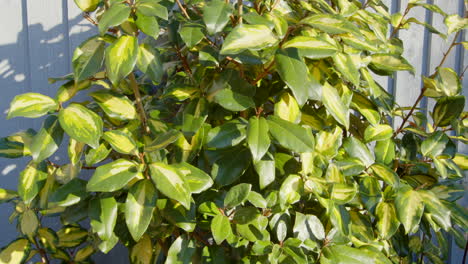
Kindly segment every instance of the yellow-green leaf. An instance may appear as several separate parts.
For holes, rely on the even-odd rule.
[[[226,38],[224,42],[221,50],[221,54],[237,54],[245,50],[260,50],[271,46],[277,43],[277,38],[267,26],[263,25],[254,25],[240,24],[231,31]]]
[[[332,86],[326,82],[322,88],[322,100],[325,106],[330,113],[340,124],[344,125],[347,130],[349,127],[349,110],[348,106],[344,103],[339,94],[336,88]]]
[[[187,209],[190,209],[191,197],[190,187],[177,168],[160,162],[149,164],[151,173],[151,177],[156,186],[158,190],[166,196],[179,202]]]
[[[105,62],[107,70],[107,75],[110,80],[115,86],[125,77],[132,72],[137,61],[138,51],[138,42],[137,38],[132,36],[126,35],[122,36],[110,46],[106,48],[106,53]]]
[[[110,192],[118,190],[124,187],[128,182],[134,178],[143,178],[141,171],[141,166],[134,162],[123,159],[119,159],[112,162],[98,167],[93,175],[89,181],[87,185],[87,192]]]
[[[393,130],[391,126],[382,124],[379,124],[379,125],[372,126],[374,125],[369,125],[364,132],[364,137],[367,142],[374,141],[380,141],[385,140],[391,138],[392,134],[393,134]]]
[[[31,245],[28,239],[22,238],[15,240],[0,250],[0,264],[19,264],[24,263],[29,254],[29,253],[31,249]]]
[[[100,2],[100,0],[74,0],[76,5],[84,12],[93,12],[97,7]]]
[[[32,118],[36,118],[44,115],[51,111],[58,109],[58,105],[57,101],[47,96],[37,93],[27,93],[15,96],[10,105],[7,117],[8,119],[19,116],[23,117]]]
[[[127,154],[138,155],[139,152],[136,143],[132,137],[126,133],[122,131],[116,130],[113,130],[105,132],[102,138],[108,142],[112,147],[112,148],[118,152],[123,154]]]
[[[145,232],[152,219],[153,212],[156,204],[157,194],[156,190],[153,184],[150,180],[144,179],[134,184],[129,190],[125,204],[125,217],[126,223],[130,233],[135,241],[139,241]]]
[[[97,114],[83,106],[79,104],[73,103],[68,106],[67,108],[63,109],[59,112],[59,121],[61,126],[66,133],[71,137],[76,140],[87,144],[93,148],[97,148],[99,145],[99,140],[102,134],[103,126],[103,122],[101,118]]]
[[[110,117],[114,119],[121,120],[131,120],[137,118],[137,113],[132,101],[129,100],[128,97],[107,91],[103,90],[99,90],[90,94],[96,101],[106,114]]]

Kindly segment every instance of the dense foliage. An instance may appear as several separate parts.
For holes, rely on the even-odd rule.
[[[455,202],[465,194],[459,182],[468,166],[468,157],[457,152],[457,144],[467,143],[468,122],[460,78],[453,69],[442,67],[447,55],[458,43],[458,36],[468,23],[466,18],[447,14],[435,5],[411,0],[404,12],[391,15],[381,0],[317,0],[213,1],[191,0],[75,0],[89,22],[97,26],[96,35],[83,42],[75,51],[72,61],[73,73],[50,81],[62,83],[54,98],[33,92],[15,96],[7,117],[45,118],[41,129],[21,131],[0,140],[0,156],[8,158],[30,157],[31,161],[20,174],[17,191],[0,189],[0,201],[12,203],[16,209],[9,220],[17,223],[20,236],[0,252],[0,263],[22,263],[35,256],[43,262],[87,263],[97,251],[108,252],[119,242],[127,246],[131,263],[408,263],[417,262],[440,263],[447,259],[449,234],[464,248],[468,212]],[[432,33],[454,40],[440,64],[430,76],[425,76],[420,96],[412,106],[402,106],[373,79],[375,75],[392,75],[398,71],[414,71],[402,54],[404,46],[397,33],[413,24],[422,24]],[[445,18],[446,29],[437,29],[407,15],[415,8],[427,10]],[[427,115],[417,107],[424,97],[437,102]],[[62,147],[68,150],[68,162],[58,164],[52,157]],[[44,220],[59,216],[62,227],[55,230],[46,226]]]

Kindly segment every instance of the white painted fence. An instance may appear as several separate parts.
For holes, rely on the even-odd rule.
[[[74,49],[96,29],[82,17],[80,11],[75,5],[73,0],[0,0],[0,137],[31,127],[36,128],[40,126],[39,121],[28,119],[16,118],[7,121],[5,112],[12,98],[18,94],[28,92],[38,92],[53,96],[58,86],[48,84],[47,78],[61,76],[71,72],[70,60]],[[421,85],[421,75],[431,74],[447,49],[452,39],[446,41],[436,35],[431,34],[421,26],[413,25],[410,30],[401,30],[399,36],[405,43],[405,56],[416,69],[416,75],[405,72],[400,73],[394,78],[379,77],[379,83],[397,97],[397,103],[403,106],[411,105],[418,97]],[[12,160],[0,159],[0,187],[5,188],[16,189],[18,173],[25,166],[26,160]],[[15,226],[7,221],[13,209],[8,205],[0,205],[0,247],[4,246],[16,236]],[[461,72],[468,63],[468,55],[459,44],[446,61],[444,65]],[[426,0],[427,3],[434,3],[442,7],[445,12],[463,15],[465,11],[464,0]],[[422,7],[414,10],[409,14],[416,16],[419,20],[445,30],[441,16],[427,12]],[[124,250],[113,250],[110,255],[97,259],[111,263],[129,263]],[[393,14],[406,7],[408,0],[385,0]],[[460,263],[464,252],[457,249],[452,241],[453,245],[449,263]],[[468,95],[468,76],[463,83],[463,94]],[[421,106],[431,110],[434,102],[423,101]],[[468,147],[460,144],[459,148],[464,152],[468,152]],[[459,39],[467,39],[465,31]],[[466,206],[468,202],[466,197],[461,203]]]

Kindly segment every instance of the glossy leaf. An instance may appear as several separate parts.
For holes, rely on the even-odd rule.
[[[234,207],[240,204],[241,204],[247,200],[251,190],[252,186],[251,184],[247,184],[243,183],[233,187],[228,191],[224,200],[224,206],[229,208],[230,207]]]
[[[114,197],[108,197],[106,198],[98,198],[94,200],[90,203],[89,211],[90,219],[91,219],[90,224],[93,229],[98,235],[102,240],[108,240],[112,237],[114,232],[114,228],[116,224],[117,216],[117,203]]]
[[[352,33],[359,36],[360,35],[359,30],[354,24],[347,20],[343,17],[339,15],[325,14],[316,14],[308,17],[302,20],[302,22],[313,27],[321,30],[327,33],[334,34],[348,33]]]
[[[310,130],[307,129],[274,116],[270,116],[268,119],[269,131],[272,136],[278,141],[278,143],[284,147],[296,152],[309,152],[313,151],[315,143],[314,138]]]
[[[403,225],[405,229],[406,233],[414,233],[415,229],[419,223],[421,219],[424,209],[424,204],[422,198],[417,191],[408,186],[403,186],[398,190],[397,195],[395,201],[395,206],[397,214],[399,220]]]
[[[75,4],[84,12],[91,12],[95,10],[100,2],[100,0],[74,0]]]
[[[99,140],[102,134],[103,126],[103,121],[97,114],[83,106],[79,104],[70,104],[67,108],[63,109],[59,112],[59,120],[60,124],[63,129],[69,136],[78,141],[85,143],[89,145],[93,148],[97,148],[99,145]]]
[[[5,264],[17,264],[24,263],[29,255],[29,253],[31,249],[31,245],[28,239],[23,238],[19,238],[11,242],[0,250],[0,263]]]
[[[63,131],[59,123],[57,116],[49,116],[44,122],[42,127],[39,131],[34,137],[31,145],[30,146],[32,157],[35,162],[40,162],[49,157],[57,151],[62,141],[63,137]]]
[[[32,200],[36,197],[43,185],[44,181],[47,177],[47,173],[45,164],[43,162],[38,164],[33,163],[29,163],[27,166],[20,174],[18,186],[18,193],[22,200],[27,204],[31,203]]]
[[[150,45],[145,43],[140,45],[138,50],[137,65],[140,70],[146,74],[152,81],[157,83],[161,82],[162,77],[164,72],[162,63],[160,57],[159,52]]]
[[[178,169],[172,166],[163,163],[157,162],[159,163],[153,163],[149,165],[151,173],[151,177],[157,188],[164,195],[181,203],[186,209],[190,209],[191,197],[190,187],[187,181],[183,177]]]
[[[200,169],[185,162],[177,164],[172,165],[177,168],[179,172],[183,174],[185,178],[185,180],[188,184],[190,188],[190,193],[200,193],[207,190],[213,185],[213,181],[211,177],[206,173]]]
[[[87,185],[87,191],[92,192],[110,192],[118,190],[124,187],[130,181],[135,178],[142,178],[141,169],[139,165],[135,162],[123,159],[119,159],[112,162],[98,167],[93,175],[89,181]]]
[[[136,143],[132,137],[126,133],[118,130],[113,130],[105,132],[102,138],[108,142],[112,147],[112,148],[118,152],[123,154],[127,154],[138,155],[139,152]]]
[[[224,42],[221,50],[221,54],[237,54],[245,50],[260,50],[271,46],[277,43],[277,38],[266,25],[251,25],[241,24],[234,28],[229,34],[226,38]]]
[[[111,27],[117,26],[119,25],[126,21],[129,16],[131,11],[130,7],[122,3],[115,3],[104,13],[99,22],[98,28],[101,35],[104,35],[110,26]]]
[[[124,35],[108,47],[106,49],[105,64],[107,69],[107,73],[108,77],[113,84],[116,85],[132,71],[136,63],[139,52],[137,38],[135,37]]]
[[[326,82],[322,90],[322,100],[327,109],[334,118],[347,129],[349,128],[349,109],[340,97],[336,88],[331,86]]]
[[[364,143],[363,143],[358,139],[354,137],[350,137],[345,140],[345,141],[343,145],[347,153],[352,157],[360,159],[367,167],[373,164],[375,160],[374,156],[372,154]]]
[[[434,107],[433,111],[432,116],[434,120],[434,125],[442,127],[450,125],[451,121],[458,117],[464,109],[465,103],[465,96],[454,96],[452,97],[446,97],[439,99]]]
[[[102,91],[97,91],[89,94],[94,98],[105,113],[110,117],[114,119],[125,121],[126,120],[131,120],[137,118],[137,113],[135,108],[130,100],[125,96],[119,95],[115,93],[110,92],[100,90]]]
[[[326,37],[314,37],[298,36],[284,43],[282,47],[285,49],[290,48],[294,48],[298,49],[300,55],[312,59],[317,59],[324,58],[332,56],[338,52],[338,46],[336,42],[332,38]]]
[[[393,129],[389,125],[385,125],[379,124],[381,125],[372,126],[368,126],[364,132],[364,137],[367,142],[374,141],[380,141],[388,139],[393,135]]]
[[[261,116],[260,118],[252,117],[249,121],[247,132],[247,142],[254,161],[258,161],[262,159],[262,158],[268,150],[271,142],[269,136],[268,131],[269,129],[267,120]]]
[[[135,241],[139,241],[147,229],[152,219],[153,212],[155,208],[156,204],[157,194],[156,190],[153,184],[150,180],[145,179],[138,182],[131,187],[128,193],[127,198],[125,204],[125,217],[126,223],[130,233]]]
[[[211,225],[210,225],[214,240],[215,240],[216,244],[220,244],[231,235],[232,235],[232,230],[230,222],[228,217],[223,215],[216,215],[211,222]]]
[[[72,60],[73,70],[75,81],[78,82],[86,79],[96,74],[101,68],[104,62],[105,42],[98,37],[92,37],[84,42],[79,46],[75,49]]]
[[[214,0],[204,7],[203,12],[203,20],[207,28],[208,34],[212,35],[221,31],[222,31],[229,21],[229,18],[232,13],[232,7],[227,3],[221,0]]]
[[[58,109],[58,103],[53,99],[47,96],[37,93],[26,93],[15,96],[10,105],[8,113],[7,118],[20,117],[35,118],[40,117],[46,114],[51,111]]]
[[[218,149],[222,148],[231,147],[237,145],[241,142],[246,138],[246,125],[241,121],[233,121],[222,125],[210,130],[207,136],[207,140],[206,145],[209,148],[214,148]]]

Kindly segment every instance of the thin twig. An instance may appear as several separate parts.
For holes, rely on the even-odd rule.
[[[179,47],[177,46],[175,47],[177,55],[182,62],[182,64],[184,68],[185,72],[191,76],[192,76],[192,72],[188,63],[187,59],[181,52]]]
[[[269,66],[266,66],[268,67],[264,69],[264,70],[256,79],[251,82],[252,85],[256,85],[259,81],[269,74],[272,67],[274,66],[275,62],[276,61],[272,61]]]
[[[42,248],[39,245],[37,241],[37,238],[33,238],[32,240],[38,251],[41,256],[41,262],[45,264],[48,264],[49,262],[46,251]]]
[[[141,99],[141,96],[139,91],[139,87],[135,77],[134,73],[129,74],[130,85],[133,90],[135,97],[138,110],[142,124],[143,130],[144,133],[149,134],[150,132],[149,128],[147,125],[147,120],[146,113],[143,106]]]
[[[459,78],[461,79],[459,80],[463,80],[464,75],[467,69],[468,69],[468,65],[466,66],[465,66],[464,70],[461,72],[463,73],[461,73]]]
[[[83,12],[83,17],[91,23],[96,26],[98,26],[98,24],[95,20],[90,17],[89,13],[85,12],[84,14]]]
[[[190,20],[190,17],[186,10],[181,3],[180,0],[176,0],[177,3],[180,9],[185,17]]]
[[[400,133],[403,129],[406,123],[411,116],[415,110],[420,101],[424,98],[424,94],[427,89],[426,87],[423,87],[416,101],[412,107],[410,111],[405,117],[399,128],[397,129],[393,135],[394,137]],[[447,51],[448,52],[445,52],[443,57],[441,61],[437,67],[436,66],[435,71],[431,76],[434,76],[437,71],[444,63],[454,46],[456,46],[457,39],[460,32],[460,31],[456,33],[456,34],[453,41]]]
[[[405,16],[409,13],[410,10],[409,5],[408,5],[405,10],[403,15],[402,16],[401,21],[399,23],[394,29],[390,37],[391,38],[395,37],[397,32],[399,31],[404,24],[404,23],[401,22],[404,21]]]
[[[238,24],[242,24],[243,22],[242,16],[243,14],[243,0],[238,0],[237,2],[238,14],[239,18],[238,19]]]

